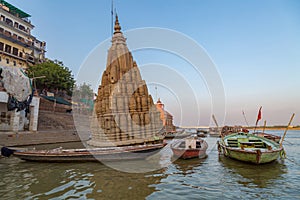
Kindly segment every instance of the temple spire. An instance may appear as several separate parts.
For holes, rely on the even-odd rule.
[[[114,29],[114,33],[120,33],[121,31],[121,27],[119,23],[118,16],[116,13],[116,17]]]

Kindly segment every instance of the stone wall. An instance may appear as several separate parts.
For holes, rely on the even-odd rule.
[[[46,111],[50,111],[62,113],[65,113],[71,109],[72,109],[72,107],[67,105],[55,103],[51,101],[45,99],[41,97],[40,99],[40,103],[39,110]]]

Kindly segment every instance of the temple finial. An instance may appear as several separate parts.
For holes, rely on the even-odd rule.
[[[116,13],[116,17],[114,29],[114,33],[118,33],[122,31],[120,31],[121,29],[121,27],[118,20],[118,16]]]

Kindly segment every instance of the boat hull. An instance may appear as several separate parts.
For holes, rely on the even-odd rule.
[[[204,158],[208,155],[206,155],[206,151],[208,147],[207,143],[203,140],[198,140],[199,142],[201,141],[201,147],[199,148],[185,148],[179,147],[179,143],[183,141],[178,141],[174,144],[171,145],[171,147],[174,157],[183,159],[200,158]]]
[[[32,151],[16,151],[13,155],[23,160],[29,161],[42,162],[89,162],[96,161],[98,162],[112,161],[133,160],[144,159],[156,153],[166,145],[164,144],[158,144],[160,145],[147,146],[143,146],[135,148],[123,148],[111,149],[107,150],[107,148],[101,148],[86,150],[64,150],[58,151],[60,150],[40,151],[36,150]]]
[[[222,150],[224,153],[224,155],[233,159],[245,162],[253,163],[258,164],[262,164],[271,162],[278,159],[280,155],[282,150],[271,151],[263,152],[259,151],[261,150],[254,151],[250,151],[238,149],[234,149],[226,147],[221,147],[223,148]]]
[[[184,159],[199,158],[205,158],[206,156],[206,150],[196,150],[198,149],[190,150],[176,149],[172,149],[174,156],[180,158]]]

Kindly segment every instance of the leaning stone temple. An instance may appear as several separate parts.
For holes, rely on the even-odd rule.
[[[142,80],[139,69],[130,52],[127,47],[126,40],[121,31],[117,15],[116,18],[112,40],[112,44],[108,52],[107,59],[106,70],[103,72],[101,84],[98,89],[98,95],[95,102],[94,116],[91,129],[92,131],[92,137],[88,144],[94,146],[118,146],[160,142],[164,138],[159,135],[159,131],[163,128],[163,124],[160,118],[160,112],[156,107],[151,96],[148,92],[147,86],[144,80]]]

